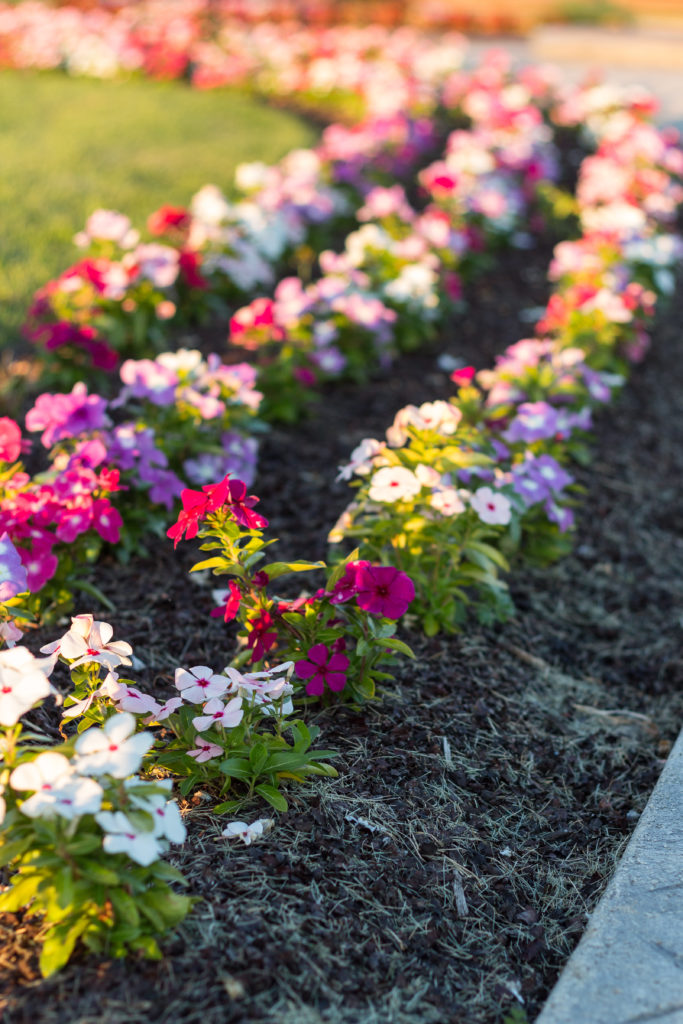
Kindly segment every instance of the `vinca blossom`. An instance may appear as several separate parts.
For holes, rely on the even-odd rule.
[[[405,612],[415,596],[415,588],[410,576],[391,566],[364,565],[359,568],[356,581],[357,589],[356,600],[360,608],[376,615],[393,620],[399,619]]]
[[[132,646],[124,641],[112,641],[113,629],[109,623],[94,620],[92,614],[81,614],[71,618],[72,625],[68,632],[60,639],[41,648],[41,652],[49,654],[56,653],[69,662],[71,668],[90,663],[97,663],[111,670],[121,665],[131,665]]]
[[[413,472],[401,466],[381,467],[373,476],[370,485],[369,496],[372,501],[385,502],[393,502],[403,500],[408,500],[416,496],[422,490],[422,485]]]
[[[135,733],[136,725],[134,716],[126,711],[116,714],[107,720],[102,728],[91,728],[82,733],[76,741],[75,748],[77,756],[74,762],[75,768],[80,774],[97,776],[107,774],[119,779],[125,778],[138,770],[143,757],[154,743],[154,736],[150,733]]]
[[[209,699],[222,696],[228,689],[228,681],[224,675],[214,673],[212,669],[207,666],[196,666],[188,670],[181,668],[175,669],[175,686],[181,693],[183,700],[196,704],[200,704]]]
[[[48,696],[52,689],[48,680],[55,663],[53,658],[38,659],[24,646],[17,646],[0,652],[0,726],[14,726],[19,719],[40,700]]]
[[[483,522],[489,525],[507,525],[511,519],[512,508],[509,499],[503,494],[488,487],[481,487],[470,496],[470,505]]]
[[[26,570],[22,563],[20,555],[6,531],[0,534],[0,604],[7,601],[28,590],[28,583]]]
[[[240,821],[230,822],[226,827],[221,834],[225,837],[230,839],[237,838],[241,839],[245,845],[249,845],[257,838],[262,836],[271,829],[274,823],[273,819],[259,819],[250,824]]]
[[[154,821],[154,838],[164,838],[175,844],[183,843],[186,837],[186,827],[183,821],[176,800],[169,799],[173,786],[173,781],[169,779],[155,779],[154,786],[162,792],[142,795],[135,792],[135,787],[140,784],[147,785],[146,781],[134,776],[125,783],[130,792],[131,802],[140,809],[150,814]]]
[[[306,693],[310,695],[320,696],[324,693],[326,685],[332,692],[338,692],[344,689],[346,682],[346,670],[350,664],[347,656],[340,653],[332,653],[324,643],[319,643],[314,645],[308,650],[306,659],[295,662],[295,670],[300,679],[307,680]]]
[[[233,728],[240,724],[244,715],[242,707],[242,698],[238,696],[233,698],[225,705],[216,697],[212,698],[205,703],[203,710],[203,714],[192,719],[192,724],[197,732],[203,732],[216,725],[228,729]]]
[[[103,789],[95,780],[79,776],[65,755],[48,751],[38,755],[33,761],[21,763],[10,775],[10,785],[17,791],[34,790],[33,795],[19,805],[21,812],[31,818],[59,816],[71,820],[82,815],[96,813],[100,808],[103,796]]]
[[[163,847],[153,825],[147,829],[141,828],[132,822],[128,816],[121,811],[102,811],[95,815],[95,819],[105,833],[103,841],[103,849],[110,854],[124,853],[134,861],[143,866],[148,866],[160,857],[163,852]]]

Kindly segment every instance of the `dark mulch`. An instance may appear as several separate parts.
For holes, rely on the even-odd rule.
[[[599,426],[594,465],[578,474],[587,488],[574,555],[547,571],[519,569],[511,582],[518,611],[513,621],[491,630],[473,625],[456,638],[405,636],[418,653],[383,699],[360,714],[341,708],[318,715],[326,745],[341,749],[340,779],[291,790],[291,812],[281,817],[269,837],[249,848],[227,844],[201,793],[188,806],[189,842],[174,857],[203,901],[169,943],[162,963],[78,960],[47,983],[38,977],[34,922],[7,915],[0,919],[0,1005],[8,1022],[220,1024],[444,1024],[501,1021],[521,999],[533,1020],[601,893],[656,780],[682,716],[683,517],[678,486],[683,468],[683,424],[679,415],[682,369],[679,301],[656,328],[654,351]],[[334,483],[335,469],[361,437],[381,434],[400,405],[450,393],[433,352],[403,359],[391,376],[366,387],[330,389],[314,419],[296,428],[274,430],[265,443],[257,492],[281,544],[279,556],[317,557],[324,553],[326,532],[350,496],[346,485]],[[109,619],[150,667],[143,685],[167,688],[176,664],[227,662],[231,646],[220,625],[209,619],[210,593],[185,575],[193,554],[161,543],[154,557],[122,568],[105,562],[94,577],[119,608]],[[516,254],[475,289],[468,314],[454,325],[447,349],[480,366],[490,365],[495,351],[528,332],[516,312],[544,300],[547,253]]]

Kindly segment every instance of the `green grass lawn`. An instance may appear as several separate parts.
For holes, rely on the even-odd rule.
[[[195,190],[210,182],[229,190],[235,167],[242,161],[259,159],[272,163],[294,147],[312,145],[316,130],[290,114],[269,108],[237,91],[198,92],[183,84],[135,80],[106,82],[69,78],[59,73],[0,72],[0,134],[2,157],[0,172],[0,347],[12,346],[34,290],[79,257],[71,239],[95,207],[115,208],[130,215],[135,225],[143,229],[147,215],[163,203],[186,204]]]

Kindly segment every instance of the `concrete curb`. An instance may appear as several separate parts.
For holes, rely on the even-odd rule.
[[[581,942],[567,964],[535,1024],[644,1024],[655,1021],[659,1024],[681,1024],[683,1020],[683,816],[681,812],[683,789],[683,736],[681,732],[609,886],[593,914]]]

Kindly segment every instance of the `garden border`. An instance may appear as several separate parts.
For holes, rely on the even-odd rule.
[[[683,860],[683,826],[680,810],[683,781],[683,736],[681,732],[611,881],[591,917],[581,941],[567,963],[535,1024],[634,1024],[654,1020],[677,1022],[683,1014],[683,990],[680,983],[683,960],[683,882],[680,867]],[[679,921],[679,929],[671,928],[674,921]]]

